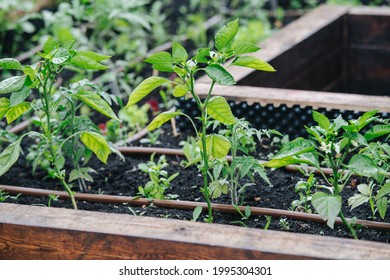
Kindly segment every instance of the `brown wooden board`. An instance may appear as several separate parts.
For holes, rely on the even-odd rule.
[[[351,44],[380,45],[390,45],[390,9],[386,7],[355,7],[350,10],[348,14],[348,39]]]
[[[390,245],[373,242],[352,240],[283,232],[267,231],[222,225],[208,224],[176,220],[103,213],[1,203],[0,208],[0,259],[390,259]]]
[[[285,52],[269,62],[277,71],[276,73],[266,73],[259,71],[254,72],[239,81],[239,85],[261,86],[270,87],[299,89],[314,90],[322,90],[326,85],[330,84],[341,76],[342,65],[341,54],[342,50],[343,18],[339,19],[322,28],[301,42],[293,46]],[[300,30],[295,31],[300,33]]]
[[[276,68],[278,72],[274,73],[259,72],[249,68],[235,67],[229,68],[229,71],[239,84],[275,87],[282,87],[292,79],[293,79],[303,71],[310,71],[312,59],[317,60],[327,56],[341,46],[341,42],[343,34],[343,26],[342,22],[343,16],[347,13],[349,8],[341,6],[324,5],[316,9],[278,31],[264,42],[259,43],[261,50],[253,55],[263,60],[270,62]],[[209,77],[202,77],[199,82],[209,83]]]

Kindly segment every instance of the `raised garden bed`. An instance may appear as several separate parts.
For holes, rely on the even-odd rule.
[[[117,258],[132,259],[252,259],[264,258],[270,259],[390,259],[390,246],[382,243],[362,241],[261,230],[172,220],[109,214],[61,209],[49,209],[31,206],[0,204],[0,258],[7,259],[21,258],[28,259],[52,258],[61,259],[113,259]],[[274,108],[300,108],[301,112],[307,106],[314,108],[322,107],[335,112],[342,110],[351,110],[367,111],[373,109],[379,109],[385,117],[390,111],[388,97],[371,96],[369,101],[359,95],[323,94],[298,90],[269,89],[246,87],[235,87],[229,99],[233,102],[241,102],[238,107],[244,113],[248,108],[244,106],[270,105]],[[306,30],[301,39],[307,39],[309,34],[318,34],[327,23],[342,22],[349,13],[348,8],[323,7],[298,22],[295,26],[315,27],[313,31]],[[287,46],[294,49],[294,42],[300,44],[299,37],[290,36],[290,42]],[[278,46],[274,45],[273,51],[281,50],[286,47],[286,41],[281,40]],[[291,33],[291,29],[280,32],[277,36],[284,38]],[[229,92],[221,87],[216,89],[224,92],[220,95],[229,96]],[[147,205],[144,200],[135,200],[140,205]],[[263,215],[271,215],[271,212],[263,212]],[[272,96],[263,95],[272,91]],[[309,95],[319,96],[316,100]],[[335,102],[335,96],[342,102]],[[330,21],[325,18],[330,14]],[[156,200],[156,204],[163,203]]]

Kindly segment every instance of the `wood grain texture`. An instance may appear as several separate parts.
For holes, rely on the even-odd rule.
[[[381,112],[390,112],[390,96],[382,96],[355,94],[335,93],[299,90],[283,89],[259,87],[237,86],[232,86],[228,87],[222,86],[215,86],[213,94],[223,96],[230,100],[234,100],[238,102],[246,101],[248,104],[259,103],[262,105],[271,104],[278,106],[282,104],[286,104],[289,107],[296,105],[303,107],[309,106],[315,108],[340,109],[365,112],[371,110],[378,110]],[[209,86],[208,84],[198,84],[196,89],[201,96],[207,95]]]
[[[300,73],[299,69],[306,69],[310,57],[316,59],[322,54],[329,51],[333,51],[332,47],[340,47],[340,42],[342,34],[341,18],[348,12],[348,7],[328,5],[323,5],[291,23],[266,40],[260,43],[261,50],[253,55],[265,61],[271,62],[278,72],[274,73],[260,72],[252,69],[240,67],[232,67],[228,69],[232,76],[243,85],[251,85],[272,86],[282,87],[283,82]],[[203,77],[198,81],[206,83],[210,82],[209,77]],[[262,80],[257,82],[253,80],[259,75]],[[265,85],[261,83],[264,80],[268,83]]]
[[[71,210],[67,209],[49,208],[1,203],[0,208],[0,259],[390,259],[390,245],[364,241],[360,241],[282,232],[266,231],[229,226],[145,217]]]

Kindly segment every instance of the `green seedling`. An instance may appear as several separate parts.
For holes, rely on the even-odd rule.
[[[63,159],[63,150],[70,144],[72,155],[78,158],[76,143],[80,141],[99,158],[105,164],[112,150],[102,135],[95,131],[82,126],[78,130],[75,113],[80,104],[84,104],[88,106],[107,117],[117,119],[115,114],[109,105],[98,93],[89,90],[82,86],[65,90],[56,90],[56,77],[67,67],[95,70],[104,70],[108,68],[100,62],[110,57],[91,51],[78,51],[72,48],[72,42],[62,44],[50,36],[43,46],[43,52],[38,53],[40,59],[36,64],[23,66],[18,60],[11,58],[0,59],[0,68],[18,71],[21,75],[13,76],[0,82],[0,94],[11,94],[7,97],[0,98],[0,118],[5,117],[8,123],[13,122],[28,112],[33,111],[39,119],[40,124],[40,132],[30,131],[24,134],[2,151],[0,155],[0,177],[17,161],[21,152],[21,140],[26,136],[35,136],[44,147],[43,151],[48,151],[47,159],[54,170],[54,177],[58,179],[70,197],[74,208],[77,209],[74,193],[67,180],[67,173]],[[56,121],[56,116],[61,113],[63,106],[69,106],[71,111],[65,114],[69,117],[64,119],[59,125]],[[62,135],[63,129],[69,129],[70,135],[64,139]]]
[[[138,168],[145,173],[149,174],[150,180],[146,183],[144,187],[141,186],[137,189],[139,190],[139,194],[147,198],[153,199],[165,199],[165,191],[171,187],[170,182],[177,177],[180,173],[176,173],[170,176],[169,176],[167,171],[163,169],[169,166],[164,155],[160,156],[157,162],[158,163],[154,162],[154,158],[155,154],[152,154],[150,160],[146,163],[142,163],[138,165]]]
[[[209,161],[216,158],[224,158],[229,152],[231,145],[226,137],[216,134],[208,134],[206,130],[211,120],[216,120],[225,125],[231,125],[236,122],[228,103],[223,96],[212,96],[215,84],[230,86],[236,83],[233,77],[227,70],[230,65],[247,67],[259,70],[273,72],[274,68],[267,63],[256,57],[244,55],[258,51],[259,47],[251,43],[245,42],[233,42],[239,28],[238,19],[225,24],[215,35],[215,49],[205,48],[198,49],[195,56],[189,58],[188,53],[184,47],[175,41],[172,45],[172,53],[162,52],[153,54],[144,61],[151,64],[154,69],[161,72],[175,73],[179,78],[179,82],[171,81],[165,78],[156,76],[148,78],[139,84],[132,93],[128,101],[127,107],[134,105],[158,87],[166,83],[174,83],[173,96],[179,98],[189,95],[194,99],[199,110],[200,130],[195,124],[194,120],[179,110],[173,112],[169,111],[161,113],[149,124],[148,129],[153,130],[160,127],[164,123],[178,116],[188,117],[193,126],[201,149],[203,185],[201,191],[208,206],[207,222],[213,222],[208,176],[209,168]],[[201,98],[195,87],[195,77],[204,72],[211,80],[207,96]]]
[[[311,174],[307,180],[308,181],[298,181],[295,186],[294,191],[299,194],[299,199],[295,200],[291,203],[291,207],[293,211],[298,210],[298,211],[302,211],[307,213],[311,213],[312,211],[310,205],[310,204],[312,197],[312,188],[316,185],[317,181],[317,180],[314,176],[314,174]]]
[[[209,175],[211,179],[210,188],[210,192],[213,198],[219,197],[222,193],[226,194],[229,192],[231,196],[231,203],[234,205],[240,204],[240,202],[243,198],[247,187],[254,184],[254,175],[256,174],[260,176],[267,184],[271,186],[271,184],[262,165],[253,157],[248,154],[256,152],[256,137],[260,143],[263,135],[270,137],[271,134],[280,134],[273,130],[258,130],[250,127],[250,123],[243,119],[236,119],[235,123],[228,126],[226,130],[219,131],[230,141],[231,161],[230,163],[226,158],[220,159],[214,159],[211,161],[213,169],[212,174],[210,171]],[[249,178],[251,182],[241,183],[244,178]],[[242,155],[238,155],[240,152]]]

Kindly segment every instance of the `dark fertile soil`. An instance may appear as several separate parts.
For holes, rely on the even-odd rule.
[[[144,186],[150,177],[138,169],[138,164],[148,162],[150,155],[144,156],[126,156],[125,162],[121,161],[115,156],[110,156],[107,166],[94,159],[90,160],[90,165],[97,173],[92,174],[94,181],[88,188],[90,193],[130,196],[138,196],[138,186]],[[260,178],[255,176],[255,184],[248,187],[242,199],[242,205],[289,210],[292,201],[299,198],[298,194],[294,193],[294,187],[297,182],[305,179],[304,175],[298,172],[289,172],[281,168],[280,170],[269,170],[268,175],[274,187],[270,187]],[[196,167],[183,168],[180,163],[183,158],[168,155],[167,160],[170,165],[166,169],[170,175],[179,171],[179,176],[172,181],[171,188],[167,190],[165,194],[172,199],[195,201],[204,201],[199,189],[203,182]],[[79,201],[78,208],[84,210],[119,213],[131,215],[140,215],[188,220],[192,220],[192,211],[160,208],[155,206],[134,207],[129,205],[117,205],[94,203]],[[31,175],[31,168],[27,166],[23,156],[7,173],[0,177],[0,184],[12,185],[57,190],[63,190],[59,183],[52,179],[41,180],[46,174],[42,171],[37,171],[35,175]],[[279,218],[272,218],[268,229],[277,230],[284,230],[294,232],[350,238],[349,234],[343,226],[336,226],[333,230],[323,224],[286,219],[284,224]],[[239,214],[227,214],[214,212],[214,223],[233,224],[257,228],[264,228],[266,224],[266,216],[252,216],[247,220],[242,220]],[[372,219],[368,203],[352,211],[347,208],[347,198],[353,195],[357,189],[353,187],[349,187],[343,191],[344,199],[344,212],[347,217],[356,217],[360,219]],[[362,228],[357,231],[360,239],[390,243],[390,233]],[[5,201],[21,204],[31,204],[47,206],[48,198],[37,198],[20,196],[16,200],[9,198]],[[167,131],[160,139],[164,146],[177,147],[180,140],[187,136],[182,135],[174,140],[171,133]],[[71,204],[67,201],[56,200],[51,202],[52,207],[60,207],[71,208]],[[223,195],[212,202],[230,204],[230,195]],[[202,221],[206,214],[205,210],[197,221]],[[266,149],[260,153],[260,158],[264,156]],[[356,178],[358,184],[362,182],[362,178]],[[390,222],[389,214],[384,222]]]

